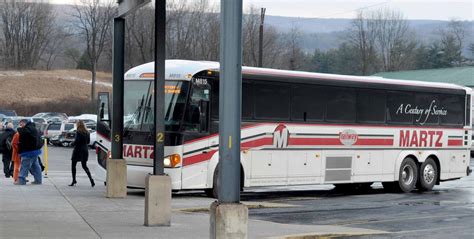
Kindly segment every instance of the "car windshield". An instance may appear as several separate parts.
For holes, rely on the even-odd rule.
[[[68,131],[74,128],[74,124],[65,124],[64,129],[64,131]]]
[[[125,84],[124,107],[124,120],[125,128],[131,130],[138,130],[147,131],[153,129],[154,112],[153,91],[153,81],[126,81]],[[166,81],[165,86],[165,131],[175,131],[179,130],[181,121],[182,121],[189,83],[182,81]]]
[[[46,121],[42,118],[33,118],[33,121],[36,123],[43,123]]]

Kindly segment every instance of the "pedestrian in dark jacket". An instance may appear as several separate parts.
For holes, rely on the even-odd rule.
[[[81,162],[82,167],[86,173],[89,178],[92,187],[94,187],[95,183],[87,166],[88,156],[88,146],[90,142],[90,135],[82,120],[76,123],[77,129],[74,143],[74,147],[71,159],[72,163],[71,165],[72,177],[72,183],[68,186],[73,186],[77,183],[76,178],[76,166],[78,162]]]
[[[39,133],[36,128],[34,123],[26,119],[22,119],[19,124],[20,127],[18,128],[19,138],[18,150],[21,157],[21,162],[20,173],[18,181],[18,184],[22,185],[26,185],[26,179],[30,170],[34,177],[34,182],[31,184],[42,184],[42,176],[41,169],[39,164],[38,157],[41,153],[41,149],[43,145],[43,143]]]
[[[2,160],[4,168],[4,173],[6,178],[13,176],[12,152],[13,150],[12,145],[13,137],[16,132],[13,128],[13,123],[8,123],[6,129],[1,133],[0,140],[0,145],[2,156]]]

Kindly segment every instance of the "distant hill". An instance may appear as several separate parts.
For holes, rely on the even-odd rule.
[[[83,70],[55,70],[49,71],[29,70],[27,71],[0,71],[0,81],[4,87],[1,89],[4,89],[0,95],[0,108],[16,110],[19,115],[29,116],[41,111],[51,111],[58,110],[72,115],[81,113],[86,104],[90,102],[90,95],[91,73]],[[112,88],[112,77],[110,73],[98,72],[96,87],[97,92],[102,91],[110,92]]]
[[[329,50],[327,49],[336,48],[344,39],[344,31],[350,27],[352,19],[332,19],[310,18],[285,17],[279,16],[272,16],[270,15],[265,17],[265,23],[276,28],[280,32],[288,32],[293,28],[297,28],[303,35],[301,41],[303,48],[307,51],[314,51],[314,49]],[[409,23],[414,35],[424,43],[429,43],[439,39],[438,30],[444,28],[448,23],[448,21],[434,20],[408,20]],[[467,45],[474,42],[474,22],[471,21],[467,30],[472,32],[466,38],[465,45]],[[464,54],[468,56],[467,48]]]

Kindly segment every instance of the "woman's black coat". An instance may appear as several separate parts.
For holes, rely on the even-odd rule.
[[[71,160],[76,161],[87,161],[88,159],[88,145],[90,141],[90,137],[89,133],[85,134],[86,133],[76,132],[76,135],[74,143],[74,147]]]

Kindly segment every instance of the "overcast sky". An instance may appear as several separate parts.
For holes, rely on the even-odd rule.
[[[243,0],[245,9],[252,5],[257,8],[266,7],[266,15],[274,15],[298,17],[313,18],[353,18],[357,9],[376,9],[382,7],[387,7],[400,10],[407,19],[425,19],[448,20],[455,18],[461,20],[473,20],[474,10],[474,0]],[[49,0],[53,3],[72,4],[76,0]],[[209,0],[212,2],[221,2],[218,0]]]

